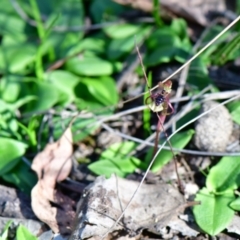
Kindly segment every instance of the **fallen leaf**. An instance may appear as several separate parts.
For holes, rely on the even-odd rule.
[[[66,179],[70,172],[72,167],[72,162],[71,157],[73,152],[72,139],[72,135],[71,130],[69,127],[57,142],[47,145],[44,150],[37,155],[33,160],[32,169],[37,173],[38,177],[38,182],[32,190],[31,195],[32,200],[31,204],[34,212],[39,219],[47,224],[55,233],[68,234],[71,232],[71,227],[75,214],[72,207],[76,205],[71,199],[63,195],[60,191],[55,189],[56,183],[65,179]]]
[[[57,142],[53,143],[47,145],[43,151],[38,154],[34,159],[32,165],[32,169],[38,174],[38,179],[42,179],[41,184],[43,184],[43,187],[51,188],[55,187],[56,182],[64,180],[69,174],[71,170],[72,166],[72,162],[71,157],[73,152],[72,141],[72,135],[71,130],[72,129],[68,128]]]

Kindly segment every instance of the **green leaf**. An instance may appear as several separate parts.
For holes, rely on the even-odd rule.
[[[96,56],[90,56],[82,55],[84,56],[79,56],[69,59],[66,63],[66,69],[71,72],[78,75],[87,76],[92,76],[111,75],[114,71],[114,65],[110,62],[106,60],[100,58]]]
[[[186,21],[184,19],[176,18],[172,20],[170,28],[172,31],[173,32],[179,37],[183,40],[187,38],[189,41],[189,39],[187,31],[188,27]],[[189,43],[190,45],[190,42]]]
[[[93,109],[99,106],[107,106],[116,104],[118,101],[118,95],[115,83],[113,79],[109,77],[103,77],[98,79],[88,78],[81,79],[81,82],[77,85],[75,89],[75,93],[78,98],[82,100],[82,109],[84,108]],[[101,105],[97,104],[100,103]]]
[[[10,2],[7,0],[1,0],[0,22],[0,35],[3,37],[2,42],[4,44],[6,36],[7,38],[11,37],[15,42],[20,42],[18,41],[24,42],[27,38],[25,31],[26,31],[26,21],[20,18]]]
[[[20,78],[16,76],[11,76],[11,75],[9,76],[5,76],[1,78],[0,88],[1,96],[1,97],[4,101],[13,103],[14,102],[17,100],[20,92],[21,86]]]
[[[92,118],[83,118],[79,117],[73,122],[72,127],[73,139],[75,143],[77,143],[81,141],[91,134],[92,134],[98,129],[101,124],[102,123],[97,123],[96,119],[91,117]],[[58,116],[54,116],[53,121],[54,126],[54,130],[53,135],[55,140],[59,139],[61,136],[63,132],[67,127],[72,119],[68,118],[63,119],[63,118]],[[49,133],[49,128],[46,124],[43,134],[44,134],[44,139],[48,139]]]
[[[124,38],[117,38],[112,40],[108,46],[107,51],[107,53],[108,59],[115,60],[120,58],[125,55],[129,54],[134,48],[136,43],[135,44],[136,41],[139,42],[143,41],[144,37],[149,33],[151,29],[148,27],[141,27],[137,33],[133,35],[128,36]]]
[[[30,232],[27,228],[22,225],[19,225],[18,229],[17,227],[16,238],[17,240],[21,240],[25,239],[32,240],[37,240],[38,238],[30,233]]]
[[[8,240],[8,232],[11,225],[13,221],[11,220],[9,220],[4,227],[3,231],[0,237],[0,240]]]
[[[59,99],[62,104],[68,104],[72,102],[75,98],[74,88],[76,87],[77,83],[79,83],[80,79],[75,75],[69,72],[62,70],[55,70],[57,71],[53,71],[46,74],[45,78],[55,86],[58,88],[61,93],[61,95],[60,93],[61,99]]]
[[[29,83],[26,84],[26,88],[30,88],[27,90],[30,91],[25,93],[30,95],[30,94],[35,96],[36,98],[27,105],[27,112],[33,112],[44,111],[49,109],[52,107],[59,101],[60,97],[59,90],[52,84],[48,82],[41,82],[33,81]]]
[[[221,159],[218,163],[218,164],[211,168],[206,180],[206,185],[209,191],[218,192],[216,193],[221,193],[230,189],[235,189],[239,187],[240,185],[240,156],[226,156]]]
[[[147,167],[147,165],[143,163],[138,159],[134,157],[127,157],[121,158],[121,156],[117,156],[116,158],[109,159],[101,158],[97,161],[88,165],[88,168],[93,172],[98,175],[103,175],[108,178],[114,173],[118,176],[121,177],[125,177],[129,174],[134,172],[137,168],[144,169],[144,171]]]
[[[225,229],[231,222],[234,215],[234,211],[228,205],[235,199],[234,194],[232,191],[225,193],[221,195],[215,195],[211,193],[204,187],[196,196],[195,201],[201,201],[201,205],[194,206],[193,211],[195,219],[199,227],[205,232],[212,236],[216,235]]]
[[[116,157],[124,157],[136,148],[136,144],[134,142],[130,141],[123,141],[125,142],[117,143],[113,144],[101,154],[101,158],[114,159]]]
[[[103,175],[107,178],[109,178],[114,172],[117,176],[122,177],[126,176],[125,175],[125,174],[114,161],[111,161],[109,160],[104,159],[100,161],[97,161],[89,165],[88,166],[88,167],[91,171],[97,175]]]
[[[27,146],[27,145],[23,143],[12,139],[4,138],[0,137],[0,175],[1,175],[8,172],[9,171],[19,162],[19,158],[25,153]]]
[[[172,137],[170,141],[173,148],[183,149],[189,142],[191,139],[194,133],[194,130],[189,130],[186,132],[182,132],[178,133]],[[173,154],[171,151],[163,149],[158,155],[151,169],[154,172],[159,171],[159,169],[160,169],[172,159],[173,159]],[[152,156],[152,153],[151,154]]]
[[[175,59],[176,60],[182,63],[186,61],[189,55],[189,53],[182,49],[171,46],[162,46],[160,47],[159,47],[154,51],[152,53],[148,54],[144,60],[144,64],[147,66],[155,66],[161,63],[167,63]]]
[[[91,36],[93,37],[88,36],[88,37],[82,40],[78,43],[72,46],[69,50],[67,54],[67,56],[71,56],[75,54],[79,54],[80,52],[87,51],[91,51],[95,53],[101,54],[105,53],[107,40],[105,37]]]
[[[110,26],[103,29],[106,34],[111,38],[116,39],[120,39],[132,37],[138,33],[142,29],[142,25],[131,24],[125,23],[126,24],[122,24]]]
[[[4,72],[18,73],[22,73],[30,64],[34,62],[36,53],[36,48],[37,47],[32,44],[25,43],[20,45],[18,44],[5,46],[1,46],[0,49],[0,70]]]
[[[128,8],[114,2],[110,0],[100,0],[102,1],[97,0],[93,0],[92,2],[91,0],[90,12],[91,16],[94,20],[95,22],[99,23],[105,21],[109,22],[110,21],[114,21],[112,20],[118,19],[118,15],[119,15],[126,12]]]
[[[37,182],[37,178],[35,174],[33,172],[30,167],[25,164],[21,161],[12,169],[11,168],[11,172],[7,173],[2,175],[2,178],[6,181],[13,184],[19,188],[19,189],[27,194],[30,194],[31,190],[36,183]]]
[[[229,107],[228,107],[230,111],[231,117],[232,115],[232,120],[236,122],[238,124],[240,124],[240,101],[236,101],[234,102],[229,104]]]
[[[171,31],[169,27],[164,27],[166,28],[162,28],[158,29],[152,33],[149,37],[146,42],[148,50],[154,51],[159,48],[168,48],[171,46],[175,48],[180,48],[181,46],[181,41],[179,37],[172,31]]]
[[[240,211],[240,197],[238,197],[238,198],[231,202],[230,205],[231,208],[236,211]]]
[[[88,168],[93,172],[98,175],[106,175],[104,176],[109,177],[114,173],[120,177],[124,177],[128,174],[134,172],[137,168],[146,169],[147,165],[143,163],[138,159],[134,157],[129,157],[127,156],[130,152],[136,148],[136,144],[130,141],[126,141],[121,143],[116,143],[112,145],[101,154],[99,160],[89,165]]]

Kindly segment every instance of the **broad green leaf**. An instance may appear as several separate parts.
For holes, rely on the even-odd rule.
[[[133,49],[135,45],[134,40],[134,36],[131,37],[118,39],[113,39],[110,43],[107,49],[107,54],[108,58],[114,60],[118,59],[123,56],[127,54]]]
[[[180,38],[168,27],[164,27],[166,28],[162,28],[158,29],[152,33],[149,37],[146,42],[148,49],[149,50],[153,52],[157,50],[155,49],[162,49],[171,47],[174,48],[178,48],[182,47]]]
[[[112,40],[108,46],[107,51],[107,55],[109,59],[114,60],[118,59],[127,54],[131,54],[129,53],[134,49],[136,42],[141,42],[148,33],[149,33],[150,29],[149,27],[140,27],[138,33],[128,36],[124,38],[120,38],[112,39]]]
[[[138,168],[143,169],[143,170],[147,169],[147,164],[142,163],[142,161],[134,157],[128,157],[124,156],[126,157],[122,159],[118,157],[118,158],[113,159],[114,162],[124,174],[125,177],[128,174],[132,173]],[[100,160],[101,162],[101,159]]]
[[[37,240],[38,238],[30,233],[30,232],[27,228],[22,225],[19,225],[17,229],[16,235],[16,239],[19,240],[27,239],[30,240]]]
[[[29,166],[28,166],[24,163],[21,160],[12,170],[11,168],[11,172],[4,174],[1,177],[6,181],[13,184],[19,188],[19,189],[27,194],[30,194],[31,190],[36,183],[37,182],[37,178],[35,174],[32,171]]]
[[[111,75],[114,71],[114,65],[110,62],[106,60],[100,58],[96,56],[88,56],[82,55],[84,56],[79,56],[69,59],[66,63],[66,69],[69,71],[78,75],[87,76],[92,76]]]
[[[199,227],[205,232],[212,236],[216,235],[225,229],[231,222],[234,215],[234,211],[228,205],[235,199],[234,194],[232,191],[227,192],[221,195],[215,195],[211,193],[204,187],[196,196],[195,201],[200,201],[202,204],[194,206],[193,211],[195,219]]]
[[[109,178],[114,172],[117,176],[121,177],[124,177],[125,175],[125,174],[114,161],[106,160],[100,160],[102,161],[97,161],[89,165],[88,166],[89,169],[97,175],[103,175],[107,178]]]
[[[3,36],[2,43],[3,45],[6,37],[10,37],[14,40],[20,42],[18,41],[23,41],[27,39],[27,37],[25,33],[26,27],[26,21],[19,17],[17,13],[13,7],[10,1],[6,0],[1,0],[0,20],[0,35]]]
[[[73,139],[75,143],[81,141],[91,134],[92,134],[99,128],[100,124],[101,123],[97,123],[96,119],[92,117],[90,118],[83,118],[79,117],[74,121],[72,125]],[[70,118],[66,118],[64,119],[58,116],[54,116],[53,121],[54,126],[54,130],[53,135],[55,140],[59,139],[69,124],[72,119]],[[48,126],[46,126],[43,133],[45,138],[47,139],[49,135],[49,130]],[[44,146],[44,142],[43,145],[41,146]]]
[[[130,152],[136,148],[136,144],[135,143],[130,141],[125,141],[127,142],[117,143],[113,144],[100,155],[100,159],[96,162],[93,163],[88,166],[91,171],[98,175],[105,175],[106,177],[110,177],[112,173],[114,173],[121,177],[125,177],[128,174],[134,172],[137,168],[146,169],[147,165],[143,163],[142,162],[142,161],[134,157],[129,157],[127,156]],[[107,170],[103,167],[102,162],[108,166]]]
[[[111,158],[101,158],[97,161],[87,166],[93,172],[98,175],[103,175],[107,177],[108,178],[114,173],[120,177],[125,177],[129,174],[134,172],[137,168],[146,169],[147,165],[142,163],[141,160],[138,159],[134,157],[129,157],[121,158],[121,156],[110,159]]]
[[[239,187],[240,185],[240,156],[226,156],[221,159],[218,163],[218,164],[211,168],[206,180],[206,185],[209,191],[218,192],[216,193],[221,193],[230,189],[235,189]]]
[[[110,146],[109,148],[102,152],[101,157],[102,158],[113,159],[117,157],[124,157],[136,148],[136,144],[134,142],[130,141],[123,141],[125,142],[117,143],[116,143]]]
[[[44,111],[49,109],[55,105],[59,100],[60,98],[60,94],[58,88],[54,87],[56,86],[48,82],[40,82],[34,81],[30,84],[29,82],[28,84],[29,89],[29,93],[35,96],[36,100],[31,101],[28,105],[27,112],[33,112]]]
[[[113,79],[109,77],[103,77],[98,79],[88,78],[83,78],[80,83],[76,86],[75,91],[76,96],[80,99],[82,100],[82,108],[93,109],[96,107],[102,106],[96,103],[100,103],[104,106],[115,105],[118,101],[118,95],[117,91],[116,86]]]
[[[1,46],[0,49],[0,69],[1,71],[5,71],[13,73],[20,73],[24,71],[30,64],[34,62],[36,53],[36,47],[32,44],[25,43],[20,45],[18,44],[6,46]]]
[[[170,32],[174,32],[179,38],[183,40],[187,38],[188,39],[189,39],[188,35],[187,30],[188,29],[186,21],[184,19],[176,18],[174,19],[173,19],[171,23],[170,28],[172,31]],[[189,43],[190,45],[190,42]]]
[[[238,198],[231,202],[230,205],[231,208],[236,211],[240,211],[240,197],[238,197]]]
[[[59,101],[62,102],[62,104],[68,104],[72,102],[75,98],[74,88],[80,80],[77,76],[69,72],[62,70],[55,70],[57,71],[53,71],[46,74],[46,79],[52,83],[57,88],[58,88],[61,93],[60,95],[62,100]]]
[[[144,60],[144,64],[147,66],[155,66],[161,63],[167,63],[175,59],[176,60],[182,63],[187,60],[189,53],[184,50],[180,48],[174,47],[170,45],[168,46],[160,46],[156,49],[152,53],[148,54]]]
[[[130,24],[126,23],[124,24],[120,24],[107,27],[103,29],[106,34],[110,37],[114,39],[121,39],[131,37],[137,34],[142,29],[142,25]]]
[[[9,102],[15,102],[18,98],[20,92],[21,86],[20,78],[15,76],[11,76],[5,76],[1,78],[0,87],[1,97],[4,101]]]
[[[189,130],[186,132],[182,132],[178,133],[171,138],[170,141],[173,148],[183,149],[189,142],[191,139],[194,133],[194,131],[193,130]],[[173,154],[171,151],[163,149],[158,155],[151,169],[154,172],[159,171],[159,169],[160,169],[172,159],[173,159]]]
[[[107,39],[106,40],[103,36],[102,38],[97,36],[95,37],[90,37],[90,36],[86,38],[81,40],[81,41],[70,48],[67,54],[67,56],[71,56],[75,54],[79,54],[81,52],[87,51],[91,51],[95,53],[105,53],[106,49],[106,45]]]
[[[118,15],[119,15],[126,12],[128,8],[116,3],[111,0],[100,0],[102,1],[97,0],[93,0],[92,2],[91,0],[90,12],[91,16],[94,20],[95,22],[100,23],[100,22],[107,21],[107,22],[112,21],[118,19]]]
[[[25,153],[27,146],[27,145],[23,143],[12,139],[4,138],[1,137],[0,140],[0,175],[1,175],[8,172],[9,171],[19,162],[19,158]]]

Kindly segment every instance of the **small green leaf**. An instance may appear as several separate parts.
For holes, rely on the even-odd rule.
[[[111,0],[100,0],[102,1],[96,0],[92,0],[91,3],[90,10],[91,16],[94,20],[94,22],[101,23],[102,23],[105,21],[109,22],[109,20],[112,21],[115,19],[118,19],[118,16],[126,12],[129,8],[123,6],[114,2]]]
[[[136,144],[135,143],[130,141],[120,143],[116,143],[112,145],[101,154],[100,159],[96,162],[93,163],[88,166],[91,171],[98,175],[105,175],[106,177],[110,177],[112,173],[114,173],[120,177],[124,177],[128,174],[134,172],[137,168],[146,169],[147,165],[140,160],[134,157],[129,157],[127,156],[130,152],[136,148]]]
[[[160,46],[151,53],[147,55],[145,59],[144,60],[144,64],[147,66],[155,66],[161,63],[167,63],[175,59],[176,60],[180,62],[184,62],[187,58],[189,54],[189,53],[184,50],[180,48],[178,48],[174,47],[170,45],[168,46]]]
[[[27,145],[23,143],[12,139],[4,138],[1,137],[0,140],[0,175],[1,175],[8,172],[9,171],[19,162],[19,158],[25,153],[27,146]]]
[[[221,193],[230,189],[235,189],[240,186],[240,156],[226,156],[221,159],[218,163],[218,164],[211,168],[206,180],[206,185],[209,191],[211,191]]]
[[[126,176],[125,175],[125,174],[114,161],[106,160],[108,159],[104,159],[100,161],[97,161],[89,165],[88,166],[88,167],[91,171],[97,175],[103,175],[107,178],[109,178],[114,172],[117,176],[122,177]]]
[[[16,101],[18,97],[20,92],[21,86],[20,78],[15,76],[13,76],[9,75],[11,76],[6,76],[1,78],[0,88],[1,94],[1,98],[7,102],[11,102],[12,103]]]
[[[240,211],[240,197],[238,197],[238,198],[231,202],[230,205],[231,208],[236,211]]]
[[[0,70],[15,73],[20,73],[24,71],[22,70],[25,70],[27,66],[35,60],[36,51],[36,47],[34,45],[25,43],[20,45],[16,45],[4,46],[0,47]]]
[[[71,56],[75,54],[79,54],[80,52],[87,51],[91,51],[95,53],[105,53],[106,50],[105,50],[107,39],[98,37],[99,36],[94,37],[94,36],[92,37],[88,36],[88,37],[84,39],[77,44],[71,47],[67,54],[67,56]]]
[[[8,240],[8,231],[13,221],[11,220],[9,221],[8,221],[4,227],[3,231],[0,237],[0,240]]]
[[[157,49],[168,48],[170,47],[177,48],[181,47],[181,41],[179,37],[172,31],[168,28],[170,27],[166,27],[164,28],[160,28],[152,33],[149,37],[146,42],[148,49],[154,52]]]
[[[30,233],[30,232],[27,228],[22,225],[19,225],[19,228],[18,226],[16,234],[17,240],[29,239],[27,240],[37,240],[38,238]]]
[[[36,176],[30,168],[30,167],[25,164],[21,161],[12,169],[11,168],[11,172],[4,174],[1,177],[6,181],[13,184],[19,188],[19,189],[27,194],[30,194],[31,190],[36,183],[37,182],[37,178]]]
[[[112,63],[106,60],[100,58],[96,56],[89,56],[83,55],[85,56],[79,56],[69,59],[66,63],[66,69],[71,72],[78,75],[87,76],[95,76],[110,75],[114,72],[114,67]]]
[[[117,91],[116,86],[113,79],[109,77],[102,77],[98,79],[88,78],[81,79],[80,83],[76,86],[75,91],[76,96],[80,99],[82,100],[82,108],[94,109],[102,105],[103,106],[107,106],[116,104],[118,101],[118,95]],[[101,105],[98,104],[100,103]]]
[[[236,122],[238,124],[240,124],[240,101],[236,101],[236,102],[231,103],[233,104],[229,104],[230,111],[231,117],[232,115],[232,120]]]
[[[130,52],[134,47],[135,43],[134,42],[134,36],[131,37],[119,39],[113,39],[110,43],[107,50],[107,54],[108,58],[114,60],[118,59],[123,56]]]
[[[57,70],[46,74],[46,79],[59,89],[60,92],[63,92],[59,95],[61,96],[60,102],[63,104],[68,104],[72,102],[75,98],[74,88],[80,80],[77,76],[69,72],[62,70]],[[63,94],[64,96],[64,97],[62,96]]]
[[[98,129],[101,124],[102,123],[97,122],[95,118],[83,118],[79,117],[73,122],[72,126],[73,138],[75,143],[81,141]],[[67,118],[63,119],[63,118],[58,116],[54,116],[53,120],[54,128],[54,139],[59,139],[64,131],[70,123],[71,119]],[[49,137],[49,129],[47,125],[46,125],[43,133],[46,139],[48,135]]]
[[[136,148],[136,144],[134,142],[130,141],[123,141],[125,142],[117,143],[116,143],[112,145],[101,154],[101,158],[112,159],[114,159],[116,157],[124,157]]]
[[[125,177],[129,174],[134,172],[137,168],[146,169],[147,165],[143,163],[138,159],[134,157],[127,157],[121,158],[121,156],[117,156],[114,158],[109,159],[107,158],[101,158],[97,161],[87,166],[93,172],[98,175],[103,175],[107,177],[108,178],[114,173],[120,177]]]
[[[56,86],[48,82],[42,82],[32,81],[31,85],[30,86],[30,82],[27,87],[29,87],[29,94],[35,95],[36,99],[36,100],[31,101],[27,106],[27,112],[32,112],[43,111],[47,110],[55,105],[59,100],[60,96],[58,88],[54,87]]]
[[[193,211],[195,219],[198,225],[202,230],[210,235],[215,236],[226,228],[231,222],[234,215],[234,211],[228,205],[235,199],[234,194],[232,191],[225,193],[221,195],[215,195],[207,190],[207,188],[203,188],[196,196],[195,201],[200,201],[202,204],[194,206]]]
[[[194,133],[194,131],[193,130],[189,130],[186,132],[182,132],[178,133],[172,137],[170,141],[172,145],[173,148],[183,149],[189,142],[191,139]],[[160,169],[172,159],[173,159],[173,154],[171,151],[163,149],[158,155],[153,165],[151,170],[154,172],[159,171],[159,169]]]
[[[119,39],[131,37],[135,35],[140,31],[142,27],[141,25],[131,24],[126,23],[126,24],[115,25],[107,27],[103,29],[106,34],[110,37],[114,39]]]
[[[187,31],[188,27],[186,21],[184,19],[178,18],[176,18],[172,20],[170,28],[171,28],[172,32],[173,32],[179,37],[181,38],[179,39],[187,39],[185,38],[189,39]]]

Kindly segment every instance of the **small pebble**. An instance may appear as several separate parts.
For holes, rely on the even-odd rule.
[[[233,128],[233,123],[230,114],[225,106],[220,106],[206,115],[197,120],[195,127],[195,131],[194,142],[197,147],[202,151],[215,152],[222,152],[226,151],[227,144],[229,143]],[[220,104],[213,101],[209,101],[203,103],[200,114]]]

